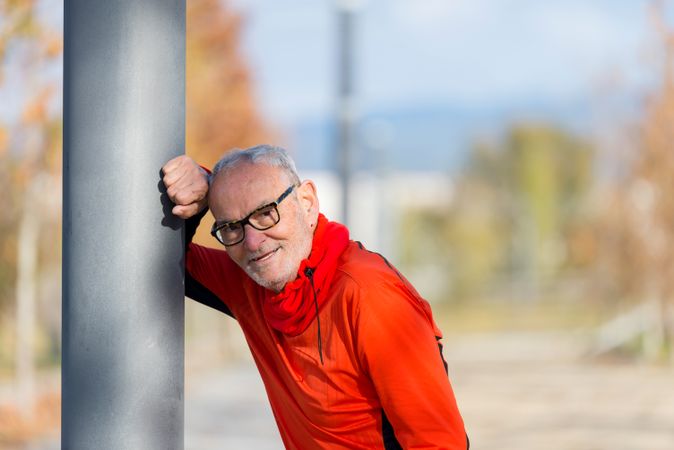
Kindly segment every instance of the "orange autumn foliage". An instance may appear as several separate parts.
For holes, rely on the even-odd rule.
[[[211,167],[223,153],[233,147],[246,147],[260,143],[270,138],[270,134],[258,114],[249,70],[239,50],[242,21],[240,17],[226,7],[226,3],[216,0],[192,0],[187,3],[186,132],[187,153],[204,165]]]
[[[243,19],[230,9],[225,2],[217,0],[190,0],[187,4],[186,66],[186,153],[202,165],[210,168],[227,151],[233,148],[243,148],[270,141],[273,135],[258,113],[249,69],[240,50]],[[196,243],[211,246],[218,245],[208,232],[214,219],[209,213],[203,220],[195,238]]]

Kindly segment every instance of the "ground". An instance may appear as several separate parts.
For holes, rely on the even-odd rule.
[[[474,450],[672,450],[674,445],[674,368],[625,360],[597,360],[586,355],[586,336],[571,333],[517,332],[446,337],[445,351],[455,392]],[[245,360],[219,367],[203,368],[186,375],[185,428],[185,449],[190,450],[212,450],[225,448],[270,449],[283,448],[258,375],[251,363]],[[57,433],[29,444],[0,446],[4,449],[54,450],[59,448]]]

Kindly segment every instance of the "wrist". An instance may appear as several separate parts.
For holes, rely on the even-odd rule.
[[[199,166],[199,169],[202,174],[205,178],[209,186],[210,186],[212,177],[212,175],[211,171],[203,166]]]

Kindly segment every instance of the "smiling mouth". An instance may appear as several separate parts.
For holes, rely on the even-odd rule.
[[[256,263],[263,262],[272,257],[281,247],[277,247],[277,248],[260,256],[255,258],[251,258],[250,262],[252,263]]]

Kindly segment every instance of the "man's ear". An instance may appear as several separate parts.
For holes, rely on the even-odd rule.
[[[319,202],[316,187],[313,181],[309,180],[306,180],[301,183],[297,189],[298,198],[300,206],[310,226],[316,226],[319,210]]]

